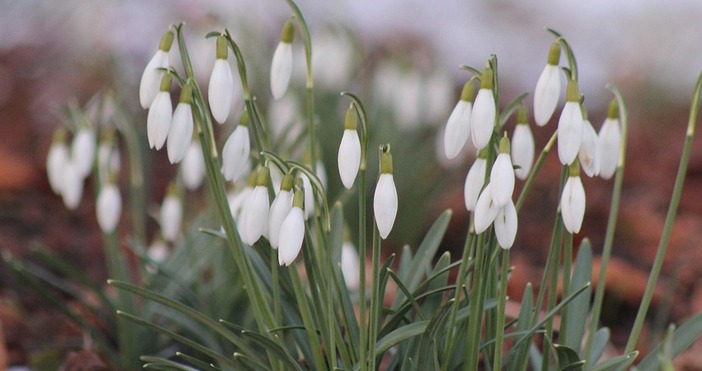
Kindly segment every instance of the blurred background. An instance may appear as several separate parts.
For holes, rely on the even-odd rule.
[[[598,131],[612,95],[605,87],[606,82],[618,86],[629,104],[630,124],[629,154],[613,260],[607,284],[607,309],[602,321],[612,326],[615,346],[625,341],[657,246],[682,146],[692,89],[702,65],[701,31],[702,3],[696,1],[660,2],[654,0],[565,2],[501,0],[488,2],[399,0],[299,1],[312,30],[319,130],[331,201],[342,195],[335,160],[347,101],[337,95],[340,91],[357,92],[371,113],[373,143],[392,143],[401,206],[396,229],[390,236],[392,246],[415,245],[442,209],[453,208],[454,215],[444,247],[456,257],[463,245],[468,218],[463,205],[463,182],[472,160],[472,149],[450,163],[443,158],[438,138],[469,74],[457,66],[465,64],[481,68],[492,53],[498,55],[502,106],[523,92],[532,92],[554,38],[544,28],[558,29],[571,45],[578,60],[581,88],[591,121]],[[83,106],[98,94],[111,94],[137,125],[147,122],[136,95],[141,74],[168,25],[186,22],[186,38],[201,85],[206,87],[214,57],[214,42],[203,37],[209,32],[229,29],[245,55],[252,92],[266,110],[274,135],[284,135],[286,125],[301,125],[304,118],[304,58],[298,38],[292,89],[283,101],[271,102],[268,84],[268,68],[282,26],[291,13],[283,1],[265,0],[157,0],[86,1],[0,0],[0,250],[22,257],[32,246],[44,245],[87,270],[96,281],[105,279],[100,233],[94,215],[94,198],[88,185],[78,210],[69,211],[51,190],[45,175],[46,154],[55,128],[65,124],[67,103]],[[643,350],[669,320],[678,321],[702,309],[702,256],[698,252],[702,236],[702,153],[698,145],[693,153],[677,221],[648,331],[642,342]],[[0,317],[10,364],[25,364],[34,355],[77,335],[70,325],[47,327],[57,315],[32,296],[0,268]],[[539,278],[557,202],[557,187],[560,165],[551,155],[520,217],[520,228],[513,251],[514,272],[509,295],[518,300],[525,283]],[[597,178],[584,180],[588,199],[584,229],[577,238],[590,237],[596,252],[601,249],[613,182]],[[174,171],[162,152],[153,154],[149,203],[156,208]],[[532,127],[540,150],[556,128],[556,119],[543,128]],[[679,362],[692,370],[702,362],[689,351]],[[171,52],[172,64],[181,69],[175,52]],[[403,209],[403,200],[412,200],[411,205]],[[506,124],[510,134],[515,122]],[[531,96],[524,99],[531,109]]]

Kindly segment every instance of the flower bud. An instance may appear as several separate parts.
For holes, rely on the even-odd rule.
[[[560,96],[561,82],[560,69],[558,65],[560,57],[560,46],[559,42],[554,42],[550,48],[547,64],[541,74],[537,82],[534,95],[534,115],[537,125],[543,126],[549,121],[555,110]]]
[[[212,115],[217,122],[224,123],[226,120],[230,111],[233,99],[234,85],[232,71],[227,59],[228,49],[226,42],[226,38],[220,35],[217,39],[217,56],[208,85],[208,99]]]
[[[283,222],[289,213],[292,207],[293,195],[292,191],[293,183],[293,175],[289,173],[282,179],[280,190],[276,196],[270,208],[268,220],[268,238],[272,248],[277,249],[279,244],[280,231]]]
[[[580,149],[582,141],[583,125],[583,121],[582,112],[580,104],[580,98],[577,81],[569,80],[567,90],[567,100],[560,117],[558,125],[558,139],[557,143],[559,159],[562,165],[569,165],[574,161]]]
[[[183,183],[188,190],[195,190],[202,184],[205,174],[205,165],[202,151],[199,140],[195,139],[191,141],[191,142],[181,164],[181,174]]]
[[[159,85],[164,72],[158,68],[169,68],[169,53],[174,37],[173,31],[167,31],[162,38],[159,48],[147,64],[141,78],[139,93],[140,101],[141,104],[144,109],[148,109],[159,91]]]
[[[583,132],[582,141],[578,156],[583,170],[589,177],[597,176],[600,171],[600,150],[599,139],[597,134],[589,120],[583,120]]]
[[[96,203],[97,221],[102,231],[107,234],[112,233],[116,228],[120,218],[121,213],[122,201],[118,187],[112,183],[107,183],[101,189]]]
[[[248,120],[246,110],[241,116],[240,123],[229,137],[222,150],[222,172],[226,180],[235,181],[241,176],[249,171],[250,167],[250,150],[251,146],[250,142],[249,133],[247,126]]]
[[[464,188],[464,200],[467,210],[471,211],[475,210],[478,199],[484,184],[487,167],[487,150],[484,149],[480,151],[469,171],[466,177]]]
[[[471,114],[470,124],[471,126],[471,134],[473,143],[478,150],[485,148],[489,142],[492,135],[495,123],[496,113],[496,108],[495,99],[493,93],[493,72],[491,68],[487,67],[483,70],[481,81],[481,87],[476,97]]]
[[[565,184],[560,202],[561,213],[564,225],[567,231],[574,234],[579,232],[583,221],[585,209],[586,201],[584,188],[579,173],[579,164],[575,161],[570,167],[569,172],[569,176]]]
[[[600,142],[600,176],[605,179],[610,179],[615,173],[619,157],[621,142],[621,131],[619,121],[619,113],[617,100],[613,98],[608,111],[608,115],[600,129],[598,137]]]
[[[161,83],[161,89],[156,95],[153,102],[150,106],[147,118],[147,135],[150,148],[161,149],[165,143],[169,133],[173,117],[173,111],[170,92],[172,77],[168,74],[164,74]]]
[[[492,185],[492,192],[491,194],[493,201],[497,207],[502,207],[508,203],[511,199],[514,188],[515,176],[510,155],[510,145],[509,140],[505,135],[500,142],[500,150],[491,170],[490,178],[490,182]]]
[[[522,180],[526,179],[531,169],[534,160],[535,148],[534,138],[527,120],[526,109],[523,105],[519,108],[517,124],[514,131],[511,144],[512,150],[512,154],[511,158],[514,165],[518,167],[514,171],[516,176]]]
[[[252,245],[260,239],[268,225],[269,202],[268,185],[270,175],[268,167],[262,167],[258,173],[256,185],[253,190],[243,209],[243,216],[239,232],[244,242],[250,245]]]
[[[501,248],[508,249],[513,245],[515,239],[518,226],[518,221],[516,208],[513,202],[510,199],[509,202],[499,210],[494,221],[494,229],[497,240]]]
[[[84,179],[90,174],[96,156],[96,140],[94,132],[89,127],[82,127],[77,132],[73,140],[71,150],[71,157],[79,176]]]
[[[459,101],[449,117],[444,134],[444,145],[445,155],[449,160],[455,158],[460,153],[471,134],[471,120],[473,93],[473,85],[471,81],[465,82],[465,84]]]
[[[65,206],[71,210],[76,209],[80,202],[83,191],[83,177],[79,172],[77,166],[74,161],[69,159],[64,165],[62,171],[63,171],[62,176],[63,179],[60,187]]]
[[[183,86],[180,97],[180,101],[174,112],[172,122],[168,136],[167,143],[167,150],[170,163],[173,164],[180,162],[186,154],[189,145],[193,134],[194,126],[192,112],[192,89],[191,85],[187,84]]]
[[[275,100],[280,99],[285,93],[288,87],[292,72],[293,57],[292,44],[294,36],[294,25],[292,20],[288,20],[285,24],[281,35],[281,39],[274,53],[271,66],[271,73],[270,77],[271,91]]]
[[[66,134],[64,129],[58,129],[54,134],[53,140],[48,152],[46,166],[48,179],[52,189],[55,194],[61,194],[61,187],[63,182],[64,172],[64,167],[70,159],[69,150],[64,138]]]
[[[294,196],[293,207],[285,218],[281,226],[280,230],[278,254],[278,258],[280,266],[287,266],[291,265],[298,255],[301,250],[305,234],[305,218],[302,208],[304,204],[304,192],[296,191]]]
[[[167,241],[173,242],[180,236],[183,212],[181,199],[174,184],[171,184],[161,205],[160,212],[160,217],[161,233],[164,239]]]
[[[374,216],[379,233],[382,239],[386,239],[393,227],[397,213],[398,205],[398,200],[396,187],[394,182],[392,166],[392,158],[389,145],[385,145],[381,147],[380,174],[376,187],[374,195]]]
[[[361,156],[361,145],[357,130],[357,114],[353,107],[349,107],[346,116],[345,128],[339,148],[338,155],[338,166],[340,177],[345,188],[350,189],[353,185],[360,166]]]

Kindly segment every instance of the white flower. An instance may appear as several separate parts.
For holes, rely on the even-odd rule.
[[[559,159],[562,165],[569,165],[574,161],[579,151],[582,141],[583,126],[582,111],[578,102],[568,101],[566,103],[559,120],[558,127],[558,140],[557,142]]]
[[[343,134],[338,153],[338,165],[340,177],[345,188],[350,189],[353,185],[359,169],[361,157],[361,145],[357,130],[346,129]]]
[[[561,212],[564,225],[567,231],[571,233],[579,233],[583,221],[585,209],[585,191],[581,180],[579,176],[569,176],[564,187],[560,203]]]
[[[161,149],[165,143],[168,136],[173,118],[173,111],[170,91],[162,91],[157,94],[150,107],[147,118],[147,135],[150,148]]]
[[[226,120],[230,111],[233,99],[234,85],[231,67],[225,57],[216,59],[209,82],[208,89],[208,99],[212,115],[217,122],[224,123]]]
[[[83,178],[79,172],[77,167],[73,160],[67,160],[62,169],[62,181],[60,187],[65,206],[69,209],[73,210],[79,205],[83,191]]]
[[[183,210],[182,209],[182,204],[180,198],[174,193],[169,192],[163,200],[160,210],[160,216],[161,234],[166,241],[175,241],[179,236],[181,227]]]
[[[510,200],[507,204],[500,209],[494,221],[494,228],[496,237],[499,245],[504,249],[509,249],[513,245],[516,235],[518,224],[517,212],[514,203]]]
[[[118,175],[121,165],[121,160],[119,150],[117,146],[115,146],[112,140],[102,140],[98,148],[98,165],[100,169],[101,179],[106,179],[106,176],[111,175]]]
[[[302,247],[302,243],[304,239],[305,231],[305,220],[303,210],[298,206],[294,206],[285,218],[281,226],[280,230],[278,254],[278,258],[280,266],[287,266],[291,265],[298,255]]]
[[[227,198],[232,216],[235,221],[238,225],[242,225],[242,219],[243,209],[246,202],[253,191],[253,186],[248,185],[242,189],[238,192],[228,192]]]
[[[64,176],[64,167],[70,159],[68,147],[62,138],[53,141],[48,152],[46,166],[48,179],[54,193],[59,194],[60,195]],[[60,136],[64,134],[56,134]]]
[[[141,106],[145,109],[149,108],[159,90],[159,86],[164,72],[157,68],[169,68],[169,52],[173,41],[174,35],[170,30],[163,35],[159,48],[147,64],[142,75],[139,92]]]
[[[192,138],[194,127],[191,104],[186,102],[181,101],[177,106],[174,113],[167,141],[167,150],[170,163],[173,164],[180,162],[185,156]]]
[[[600,176],[605,179],[609,179],[615,174],[619,156],[621,141],[621,135],[619,121],[617,118],[608,118],[604,122],[599,132],[600,150]]]
[[[541,74],[537,82],[534,95],[534,117],[537,125],[542,126],[546,125],[555,111],[561,92],[561,82],[560,67],[556,65],[547,64]]]
[[[288,20],[285,24],[281,35],[281,39],[274,53],[271,65],[270,81],[272,94],[275,100],[280,99],[285,93],[288,87],[292,72],[293,62],[293,56],[292,43],[294,35],[294,27],[292,21]]]
[[[360,285],[360,261],[358,253],[352,243],[348,242],[344,242],[342,245],[341,256],[341,268],[347,288],[352,291],[354,291],[358,289]]]
[[[248,129],[247,126],[239,124],[230,136],[224,146],[222,152],[222,172],[226,180],[235,181],[242,175],[249,171],[250,142]]]
[[[160,263],[166,260],[166,259],[170,254],[167,243],[161,239],[157,239],[150,245],[147,251],[147,255],[149,259],[156,263]]]
[[[534,160],[535,150],[535,144],[533,135],[528,123],[520,123],[516,125],[513,135],[511,144],[512,150],[512,154],[511,158],[514,165],[519,166],[514,171],[517,177],[522,180],[526,179],[531,169]]]
[[[578,156],[583,170],[590,177],[597,176],[600,171],[600,146],[598,136],[589,120],[583,120],[583,128],[582,141]]]
[[[284,220],[292,208],[293,195],[291,190],[292,188],[292,177],[289,173],[283,181],[284,183],[271,205],[268,217],[268,238],[272,248],[277,249],[279,244],[280,229]]]
[[[493,201],[497,207],[501,207],[507,204],[511,199],[514,188],[515,181],[515,177],[510,156],[509,153],[500,153],[497,157],[493,165],[490,176],[490,184],[492,184],[491,194]],[[502,139],[506,141],[506,137]]]
[[[381,238],[386,239],[393,227],[398,208],[398,200],[397,193],[392,173],[382,173],[379,178],[376,187],[374,195],[374,216]]]
[[[119,221],[121,213],[122,199],[118,187],[115,185],[110,183],[103,186],[98,196],[96,206],[97,220],[100,227],[104,233],[112,233],[115,229]]]
[[[479,234],[484,232],[492,224],[501,208],[496,205],[493,201],[492,192],[492,184],[488,183],[485,187],[480,195],[476,204],[474,222],[475,232]]]
[[[257,182],[250,196],[246,202],[242,211],[242,219],[240,225],[239,232],[244,242],[250,245],[252,245],[260,239],[268,227],[269,202],[268,187],[269,172],[268,168],[264,167],[258,172]]]
[[[485,183],[485,177],[487,165],[487,161],[484,157],[478,156],[471,167],[466,177],[464,188],[464,199],[467,211],[471,211],[475,210],[478,199],[484,183]]]
[[[492,135],[495,123],[496,111],[495,102],[492,90],[491,89],[481,88],[478,92],[472,109],[470,123],[471,131],[471,135],[473,143],[478,150],[485,148],[489,142]]]
[[[201,185],[205,175],[205,167],[204,160],[199,140],[193,140],[190,144],[181,165],[181,174],[183,183],[188,190],[195,190]]]
[[[82,127],[76,134],[72,142],[71,155],[72,160],[76,168],[78,175],[84,179],[90,174],[95,159],[96,145],[96,140],[95,135],[92,130],[86,127]]]
[[[471,134],[471,122],[472,102],[461,99],[456,105],[448,119],[444,135],[444,148],[445,154],[448,159],[454,159],[460,153]]]

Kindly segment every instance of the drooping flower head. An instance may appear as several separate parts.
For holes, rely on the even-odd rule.
[[[94,131],[89,126],[85,125],[78,130],[73,139],[71,146],[71,159],[75,166],[78,175],[84,180],[91,172],[96,156],[96,137]]]
[[[473,143],[478,150],[485,148],[488,144],[494,130],[496,114],[496,107],[495,98],[493,92],[493,71],[491,67],[487,67],[482,71],[481,82],[481,86],[476,97],[471,114],[470,124],[471,126],[471,134]]]
[[[510,142],[506,135],[500,140],[499,153],[492,167],[490,177],[490,182],[492,185],[492,189],[491,196],[496,206],[501,208],[507,204],[511,199],[514,188],[515,180],[515,176],[510,155]]]
[[[549,121],[555,110],[561,93],[561,80],[559,64],[561,50],[560,43],[557,41],[552,44],[548,54],[547,63],[538,80],[535,88],[534,99],[534,118],[538,126],[543,126]]]
[[[200,143],[196,136],[194,136],[189,146],[186,154],[181,163],[181,177],[185,186],[188,190],[195,190],[202,184],[205,174],[205,165],[202,151]]]
[[[480,234],[487,230],[490,225],[492,224],[501,208],[494,203],[492,193],[493,183],[488,183],[483,189],[479,196],[475,207],[474,228],[476,233]]]
[[[444,149],[446,157],[450,160],[455,158],[461,151],[470,137],[471,131],[471,116],[473,104],[474,92],[473,81],[469,81],[464,84],[460,99],[456,105],[448,119],[444,135]]]
[[[270,77],[271,91],[275,100],[280,99],[285,93],[288,87],[292,72],[293,57],[292,44],[294,36],[294,25],[292,19],[288,19],[284,25],[281,34],[281,39],[274,53],[271,65],[271,73]]]
[[[279,245],[280,230],[283,222],[292,208],[294,178],[292,173],[288,173],[283,178],[281,182],[280,190],[271,205],[268,218],[268,238],[272,248],[277,249]]]
[[[560,117],[558,125],[558,137],[557,141],[559,161],[564,165],[569,165],[574,161],[580,149],[582,141],[583,125],[583,121],[578,84],[576,80],[571,79],[568,83],[567,88],[567,100]]]
[[[347,287],[350,291],[358,290],[360,283],[360,257],[354,245],[350,242],[344,242],[342,245],[340,264],[342,273]]]
[[[54,133],[53,140],[48,152],[46,166],[48,179],[53,192],[57,194],[61,194],[61,190],[64,174],[64,167],[70,159],[69,149],[66,143],[66,132],[64,128],[59,128]]]
[[[613,99],[609,105],[608,114],[599,132],[600,150],[600,176],[605,179],[610,179],[615,173],[619,159],[621,143],[621,130],[619,120],[619,109],[617,100]]]
[[[344,131],[338,153],[338,166],[340,177],[345,188],[349,189],[352,187],[360,167],[361,157],[361,145],[357,129],[357,124],[358,116],[352,104],[347,111],[344,126]]]
[[[114,180],[108,180],[108,182],[102,186],[96,202],[96,212],[98,224],[103,232],[108,234],[113,232],[118,225],[121,213],[122,199],[118,187],[114,184]]]
[[[394,183],[392,158],[389,144],[381,146],[380,167],[380,175],[376,187],[374,195],[374,216],[379,233],[382,239],[386,239],[393,227],[397,213],[398,203],[397,191]]]
[[[509,202],[500,209],[497,214],[494,221],[494,229],[497,240],[501,248],[506,249],[511,248],[515,241],[518,225],[518,220],[516,208],[511,199]]]
[[[583,128],[581,145],[578,156],[582,169],[588,177],[598,176],[600,170],[600,148],[599,139],[597,133],[590,122],[587,118],[586,110],[583,108],[583,113],[584,117],[583,122]]]
[[[170,92],[172,81],[170,74],[163,74],[160,86],[160,90],[156,95],[153,102],[149,108],[149,112],[147,118],[147,136],[150,148],[161,149],[165,143],[169,133],[173,117],[173,110]]]
[[[222,172],[226,180],[231,181],[235,181],[248,172],[250,168],[250,150],[251,146],[248,128],[248,115],[246,110],[241,115],[239,124],[227,140],[222,151]]]
[[[299,254],[301,250],[304,239],[305,233],[304,198],[304,191],[299,190],[295,190],[293,201],[293,206],[281,225],[279,239],[278,258],[280,266],[287,266],[291,265]]]
[[[535,144],[533,135],[528,122],[528,118],[525,105],[521,105],[518,110],[517,119],[517,124],[513,133],[511,144],[512,152],[511,158],[514,165],[518,167],[514,170],[516,176],[522,180],[526,179],[531,169],[534,160],[535,150]]]
[[[167,241],[173,242],[180,236],[183,212],[181,196],[175,183],[171,183],[169,186],[164,199],[161,205],[159,222],[160,220],[161,232],[163,238]]]
[[[268,187],[270,176],[270,169],[265,166],[260,168],[257,178],[256,186],[244,206],[242,219],[240,222],[239,232],[243,241],[248,244],[252,245],[259,240],[266,230],[268,226],[269,202]]]
[[[225,122],[231,109],[234,91],[234,82],[232,72],[228,60],[228,49],[226,37],[221,35],[217,37],[216,54],[216,59],[209,82],[208,89],[208,97],[211,113],[215,120],[221,124]]]
[[[149,108],[153,101],[159,91],[159,87],[161,82],[161,78],[164,72],[158,68],[169,68],[169,52],[173,42],[174,36],[173,32],[169,30],[163,36],[160,43],[159,48],[147,64],[142,75],[139,92],[140,102],[141,106],[145,109]]]
[[[487,160],[489,150],[486,148],[479,152],[466,177],[464,188],[464,200],[467,211],[474,211],[479,197],[486,180]]]
[[[100,182],[105,183],[112,175],[116,176],[119,174],[121,166],[121,161],[119,148],[116,142],[115,131],[113,130],[105,130],[101,134],[97,152],[97,163],[99,171],[98,172],[100,176]]]
[[[192,113],[192,86],[186,83],[182,88],[179,102],[174,112],[172,121],[167,140],[167,150],[170,163],[173,164],[180,162],[185,156],[193,134],[194,129],[194,125]]]
[[[580,176],[580,164],[576,161],[569,166],[569,175],[564,187],[560,203],[560,207],[564,226],[568,232],[575,234],[579,232],[583,221],[586,201],[584,188]]]

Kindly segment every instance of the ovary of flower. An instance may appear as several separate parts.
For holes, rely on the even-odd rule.
[[[338,166],[340,177],[345,188],[350,189],[353,185],[359,169],[361,157],[361,145],[357,130],[346,129],[343,134],[338,153]]]
[[[140,101],[141,105],[144,109],[148,109],[152,103],[159,90],[161,79],[164,73],[164,72],[158,68],[168,68],[169,64],[169,53],[159,48],[147,64],[142,75],[139,92]]]
[[[199,141],[193,140],[190,144],[187,152],[181,164],[181,172],[183,183],[188,190],[196,190],[203,182],[205,174],[205,165],[201,147]]]
[[[67,208],[73,210],[79,205],[83,191],[83,178],[79,172],[75,163],[69,159],[64,165],[62,169],[62,180],[60,188],[64,203]]]
[[[291,265],[298,255],[301,249],[305,233],[305,220],[303,210],[299,207],[295,206],[290,211],[284,220],[281,226],[280,233],[278,253],[278,258],[280,266],[287,266]]]
[[[454,159],[461,151],[470,137],[471,131],[471,122],[472,102],[463,100],[459,100],[448,119],[444,135],[444,148],[445,154],[448,159]]]
[[[222,153],[222,162],[223,160],[222,171],[225,179],[229,181],[237,181],[241,176],[249,171],[250,142],[248,128],[243,125],[238,125],[225,144]]]
[[[170,163],[173,164],[180,162],[185,156],[192,138],[194,127],[191,104],[182,102],[177,105],[177,106],[174,112],[172,122],[167,140],[167,150]]]
[[[472,109],[470,122],[471,126],[471,135],[473,143],[478,150],[482,149],[486,147],[492,135],[495,123],[496,109],[493,93],[491,89],[481,88],[478,92]]]
[[[104,233],[112,233],[115,229],[120,219],[122,202],[121,196],[118,187],[113,184],[106,184],[101,190],[98,196],[96,206],[97,220],[100,227]]]
[[[181,227],[183,210],[181,201],[179,197],[170,193],[163,200],[160,210],[160,217],[161,233],[164,239],[171,242],[175,241],[179,236]]]
[[[471,211],[475,210],[478,199],[480,195],[480,192],[485,181],[485,177],[487,164],[486,159],[478,157],[471,167],[466,177],[464,188],[464,200],[467,210]]]
[[[150,107],[147,118],[147,135],[150,148],[161,149],[165,143],[169,133],[171,124],[173,117],[173,111],[170,93],[171,92],[163,91],[157,94]]]
[[[479,234],[484,232],[492,224],[501,208],[496,205],[493,201],[492,192],[492,184],[488,183],[483,190],[478,199],[475,210],[474,224],[475,232]]]
[[[347,288],[352,291],[354,291],[358,289],[360,285],[360,261],[358,253],[352,243],[348,242],[344,242],[342,245],[341,256],[341,268]]]
[[[567,231],[571,233],[579,233],[583,221],[585,210],[585,205],[586,201],[584,188],[581,180],[579,176],[569,176],[564,187],[560,203],[561,212],[564,225]]]
[[[293,59],[293,55],[292,44],[280,41],[274,53],[271,66],[271,73],[270,77],[271,91],[275,100],[280,99],[285,93],[288,87],[292,73]]]
[[[515,181],[515,177],[510,156],[508,153],[500,153],[497,157],[493,165],[490,176],[491,192],[492,199],[497,207],[504,207],[511,199],[514,188]]]
[[[538,126],[543,126],[549,121],[555,110],[561,93],[561,84],[560,67],[556,65],[547,64],[541,74],[537,82],[534,95],[534,117]]]
[[[494,228],[496,237],[499,245],[504,249],[509,249],[514,243],[518,226],[517,212],[514,203],[510,200],[506,205],[500,208],[494,221]]]
[[[233,99],[234,83],[231,68],[227,60],[218,58],[215,62],[209,82],[208,89],[208,99],[212,115],[217,122],[224,123],[226,120],[230,111]]]
[[[240,221],[244,228],[241,234],[242,240],[247,244],[252,245],[260,239],[268,225],[269,199],[267,186],[257,185],[254,189],[246,203],[243,210],[243,219]]]
[[[607,118],[600,129],[598,137],[600,142],[600,176],[605,179],[609,179],[615,174],[619,156],[621,141],[621,133],[618,119],[614,118]]]
[[[380,236],[384,239],[388,236],[393,227],[398,208],[398,198],[393,176],[391,173],[382,173],[379,178],[376,187],[374,195],[374,215]]]
[[[590,177],[597,176],[600,171],[600,148],[598,136],[589,120],[583,120],[583,128],[582,141],[578,156],[580,161],[582,170]]]
[[[121,167],[121,162],[120,153],[118,147],[113,143],[109,141],[101,141],[98,147],[98,153],[97,157],[98,161],[98,165],[103,176],[110,174],[118,175]]]
[[[96,140],[95,135],[91,129],[85,127],[78,130],[73,140],[71,150],[71,157],[78,175],[84,179],[90,174],[95,159],[96,149]]]
[[[268,220],[268,238],[272,248],[277,249],[279,245],[280,232],[283,222],[291,210],[292,208],[292,201],[293,195],[290,190],[281,189],[271,205]]]
[[[574,161],[580,149],[582,141],[583,126],[582,111],[578,102],[568,101],[564,107],[558,123],[558,137],[557,142],[559,161],[564,165],[569,165]]]
[[[63,182],[64,172],[64,167],[69,160],[70,162],[70,157],[68,147],[63,141],[55,141],[51,146],[48,152],[46,166],[48,179],[53,192],[60,195]]]
[[[512,156],[511,157],[513,164],[519,167],[514,170],[515,176],[522,180],[526,179],[531,169],[534,160],[535,150],[535,144],[532,132],[528,124],[517,124],[514,131],[511,143]]]

